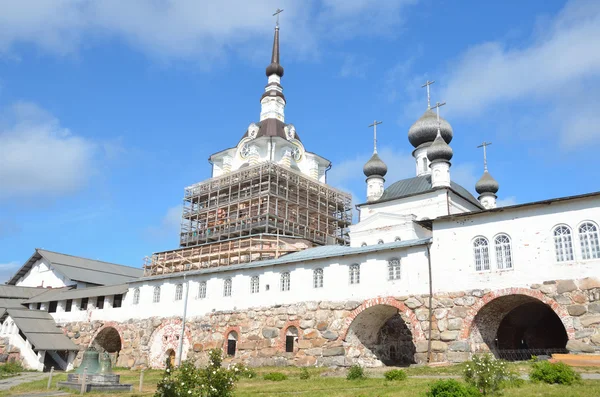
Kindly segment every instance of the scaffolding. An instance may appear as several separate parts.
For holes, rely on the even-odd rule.
[[[352,221],[351,195],[331,187],[292,169],[269,162],[264,162],[187,187],[185,191],[180,236],[180,249],[156,253],[146,260],[144,267],[146,276],[218,266],[225,266],[275,258],[285,254],[320,245],[348,245],[348,227]]]

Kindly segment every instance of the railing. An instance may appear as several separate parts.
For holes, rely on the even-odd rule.
[[[496,350],[496,354],[497,358],[509,361],[525,361],[529,360],[533,357],[546,356],[552,356],[552,354],[567,354],[570,352],[564,348],[547,348],[545,349],[502,349]]]

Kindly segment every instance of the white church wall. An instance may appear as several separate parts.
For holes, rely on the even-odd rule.
[[[29,287],[35,287],[58,288],[76,284],[76,283],[66,277],[59,272],[52,268],[51,264],[48,263],[43,259],[36,261],[29,271],[22,278],[17,281],[16,286]]]
[[[485,213],[480,215],[464,216],[451,220],[443,220],[434,222],[432,258],[435,291],[451,291],[475,289],[495,289],[511,287],[522,287],[551,280],[574,279],[600,276],[600,259],[583,260],[581,256],[580,242],[577,229],[581,222],[588,220],[598,224],[600,220],[600,199],[595,198],[552,203],[552,205],[530,206],[499,212]],[[560,224],[568,225],[571,229],[574,261],[557,262],[555,252],[553,229]],[[498,269],[494,239],[500,233],[506,233],[511,239],[513,269]],[[485,237],[489,244],[490,270],[475,271],[473,244],[474,239],[480,236]]]
[[[416,215],[416,220],[431,219],[448,214],[448,208],[445,190],[441,189],[417,195],[400,199],[380,203],[368,204],[361,206],[360,213],[360,222],[364,221],[375,214],[381,212],[402,215]]]
[[[482,209],[474,205],[474,204],[455,193],[451,191],[448,191],[450,202],[449,209],[450,207],[450,214],[458,214],[468,212],[481,210]]]

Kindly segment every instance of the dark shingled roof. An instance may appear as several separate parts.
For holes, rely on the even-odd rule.
[[[279,120],[273,118],[269,118],[260,122],[254,123],[259,126],[259,130],[255,138],[264,137],[279,137],[287,140],[286,134],[284,129],[287,124]],[[248,131],[246,131],[242,139],[248,137]],[[300,140],[300,138],[296,132],[294,139]]]
[[[432,188],[431,175],[424,175],[401,180],[394,183],[384,190],[383,194],[379,200],[368,203],[373,204],[416,195],[426,193],[437,189]],[[483,208],[474,196],[463,187],[455,182],[451,182],[450,190],[454,192],[479,208]]]

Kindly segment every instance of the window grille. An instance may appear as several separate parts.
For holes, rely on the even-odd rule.
[[[135,288],[134,290],[133,299],[133,305],[138,305],[140,300],[140,290],[139,288]]]
[[[573,256],[572,237],[570,228],[564,225],[560,225],[554,229],[554,238],[555,250],[556,258],[557,262],[571,261],[575,258]]]
[[[513,267],[511,246],[511,242],[509,236],[505,234],[500,234],[495,239],[495,245],[497,268],[500,269],[512,269]]]
[[[228,279],[224,280],[224,287],[223,296],[227,297],[232,295],[232,281],[229,277]]]
[[[579,226],[579,236],[581,248],[582,255],[582,259],[596,259],[600,257],[600,247],[598,230],[595,224],[590,222],[586,222]]]
[[[161,288],[160,286],[156,286],[154,287],[153,298],[153,303],[157,303],[160,302]]]
[[[316,288],[322,288],[323,286],[323,280],[324,276],[323,273],[323,269],[318,268],[314,270],[313,275],[313,287]]]
[[[401,277],[400,259],[395,258],[388,261],[388,279],[391,280],[399,280]]]
[[[360,282],[360,267],[358,264],[354,264],[350,266],[349,271],[349,280],[350,284],[359,284]]]
[[[253,276],[251,279],[251,293],[258,293],[259,291],[259,277],[257,276]]]
[[[489,252],[489,247],[488,240],[482,237],[474,239],[473,246],[475,263],[475,267],[476,271],[488,270],[490,269]]]
[[[290,289],[290,274],[289,272],[285,272],[281,274],[281,291],[289,291]]]
[[[182,300],[183,294],[183,286],[182,284],[178,284],[176,285],[175,296],[175,301],[177,301]]]
[[[201,299],[202,299],[206,298],[207,286],[207,285],[206,281],[201,281],[199,284],[198,298]]]

